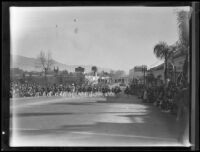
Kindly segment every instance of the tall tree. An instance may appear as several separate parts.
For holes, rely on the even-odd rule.
[[[173,53],[173,52],[170,46],[168,46],[166,42],[160,41],[159,43],[154,46],[154,54],[155,54],[157,58],[162,59],[164,59],[165,68],[164,69],[164,78],[166,84],[166,80],[168,76],[167,73],[167,67],[168,61],[172,55]]]
[[[189,59],[189,24],[191,15],[191,11],[188,11],[182,10],[177,12],[177,21],[179,32],[179,45],[180,43],[179,47],[184,54],[186,54],[186,55],[183,67],[183,74],[186,80],[189,76],[189,63],[188,65]]]
[[[96,66],[92,66],[91,70],[93,71],[94,75],[94,77],[97,71],[98,70]]]
[[[181,44],[187,47],[189,46],[189,24],[190,16],[190,12],[183,10],[179,11],[177,13],[177,21],[179,32],[179,40]]]
[[[37,59],[38,59],[37,65],[38,64],[37,66],[41,68],[44,73],[45,78],[45,82],[47,86],[47,74],[54,62],[51,56],[51,53],[50,52],[46,53],[42,51],[41,50],[40,54],[39,54]]]

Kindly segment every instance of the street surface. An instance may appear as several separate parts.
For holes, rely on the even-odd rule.
[[[11,99],[10,116],[10,124],[11,122],[10,131],[11,131],[10,146],[87,146],[180,146],[177,139],[178,137],[178,127],[175,116],[169,113],[162,113],[158,108],[153,106],[153,104],[142,103],[141,100],[136,97],[105,97],[107,98],[99,97],[77,97],[73,98],[59,97],[38,97],[33,98]]]

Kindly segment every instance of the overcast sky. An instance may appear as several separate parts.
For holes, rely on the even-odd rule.
[[[159,8],[153,7],[37,7],[12,7],[10,12],[11,24],[11,52],[14,54],[36,58],[40,51],[50,51],[54,60],[70,65],[94,65],[107,68],[119,69],[127,71],[135,66],[144,64],[151,67],[161,62],[153,54],[153,46],[160,41],[164,41],[171,45],[178,40],[178,33],[176,15],[176,11],[182,9],[187,9],[189,8],[177,7],[163,7]]]

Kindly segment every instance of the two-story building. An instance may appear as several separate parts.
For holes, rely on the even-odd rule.
[[[143,84],[144,82],[144,78],[146,75],[147,70],[147,66],[146,65],[142,65],[140,66],[136,66],[132,69],[129,70],[129,78],[130,80],[135,79],[136,79],[142,82]]]

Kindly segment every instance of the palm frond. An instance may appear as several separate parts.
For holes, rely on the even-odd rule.
[[[162,42],[160,42],[154,46],[154,54],[155,54],[157,58],[164,59],[166,56],[168,50],[168,46],[166,42],[160,41]]]

